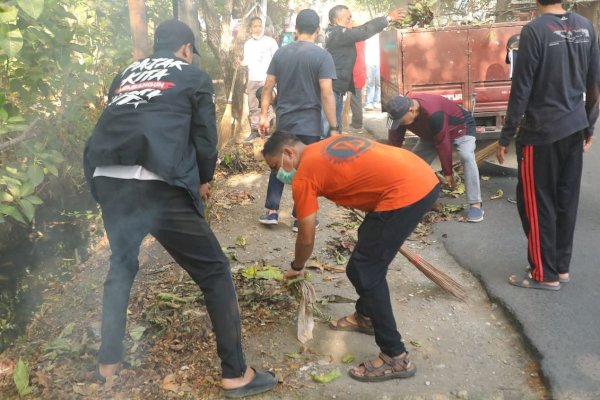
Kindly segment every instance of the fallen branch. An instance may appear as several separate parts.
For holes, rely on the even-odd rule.
[[[38,123],[40,122],[40,118],[38,117],[31,123],[21,135],[13,139],[8,140],[7,142],[0,144],[0,152],[1,152],[18,144],[27,140],[34,138],[40,132],[36,128]]]

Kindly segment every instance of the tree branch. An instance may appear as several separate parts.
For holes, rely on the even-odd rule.
[[[12,147],[24,141],[34,138],[40,132],[36,129],[35,129],[40,120],[39,116],[33,121],[21,135],[13,139],[11,139],[4,143],[0,143],[0,152]]]

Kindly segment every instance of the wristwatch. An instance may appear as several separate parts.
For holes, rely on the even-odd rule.
[[[335,126],[330,126],[329,128],[329,132],[334,131],[338,131],[339,133],[340,129],[339,124]]]
[[[297,271],[301,271],[305,268],[304,267],[303,265],[301,268],[296,268],[294,262],[295,261],[291,261],[290,266],[292,270]]]

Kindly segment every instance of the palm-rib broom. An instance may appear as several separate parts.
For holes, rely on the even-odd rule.
[[[221,120],[219,130],[219,141],[218,148],[221,148],[228,142],[232,135],[234,120],[232,113],[232,97],[236,82],[238,69],[236,67],[234,73],[228,98],[224,113]]]
[[[428,278],[446,292],[463,301],[467,299],[467,294],[459,283],[443,272],[436,268],[426,260],[422,258],[417,254],[410,250],[405,246],[401,246],[399,252],[406,258],[421,272]],[[364,219],[364,215],[358,211],[353,209],[348,209],[362,222]]]

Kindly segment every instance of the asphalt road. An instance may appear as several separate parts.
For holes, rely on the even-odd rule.
[[[554,399],[600,399],[600,182],[598,175],[600,168],[600,143],[598,139],[590,151],[584,154],[584,168],[578,218],[571,267],[571,281],[556,292],[517,288],[508,284],[507,279],[512,274],[520,274],[528,263],[526,252],[527,242],[521,227],[516,206],[507,201],[507,197],[515,196],[516,176],[496,174],[496,169],[482,168],[482,175],[491,175],[491,180],[481,182],[485,213],[485,220],[477,224],[449,222],[440,224],[434,232],[461,266],[469,270],[481,280],[492,300],[503,306],[514,318],[530,348],[539,359],[543,375]],[[365,124],[378,137],[383,135],[378,122],[370,121]],[[504,198],[497,200],[488,200],[499,188],[505,192]],[[476,347],[464,351],[478,352]]]

